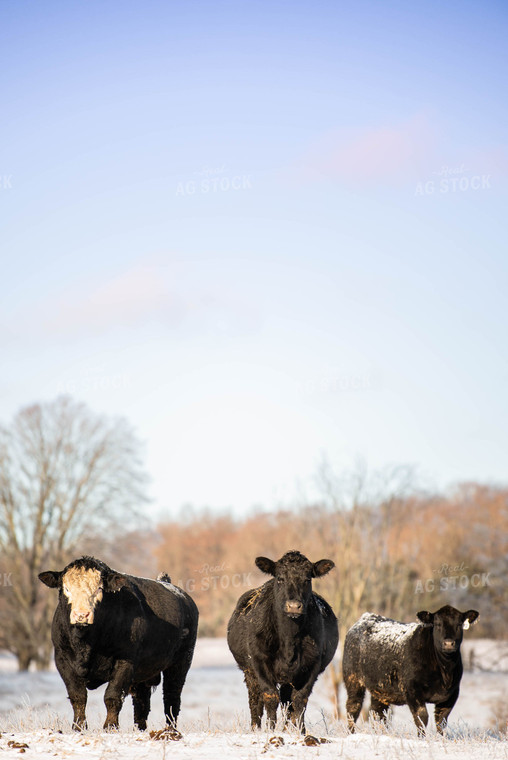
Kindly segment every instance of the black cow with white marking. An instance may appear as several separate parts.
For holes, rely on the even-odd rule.
[[[179,712],[181,692],[191,663],[197,633],[198,611],[194,602],[184,591],[171,584],[168,575],[159,576],[160,580],[145,579],[117,572],[98,559],[85,556],[72,562],[62,571],[40,572],[39,579],[48,586],[59,590],[59,601],[53,618],[52,631],[56,666],[65,684],[74,712],[73,726],[77,731],[86,726],[87,691],[108,682],[104,697],[107,713],[104,728],[118,728],[118,716],[125,696],[130,692],[133,700],[135,724],[144,731],[150,708],[151,689],[160,683],[162,672],[164,709],[168,725],[175,726]]]
[[[405,624],[371,613],[365,613],[349,630],[345,639],[343,659],[343,677],[347,692],[346,708],[349,728],[353,731],[355,723],[360,713],[366,689],[371,693],[371,710],[377,718],[385,720],[389,705],[408,705],[421,735],[428,723],[427,703],[435,703],[435,721],[438,732],[443,733],[449,715],[458,697],[463,670],[460,649],[464,631],[480,617],[476,610],[460,611],[447,605],[435,612],[422,611],[417,613],[418,623]]]
[[[323,576],[334,567],[333,560],[325,559],[312,563],[298,551],[290,551],[276,562],[265,557],[258,557],[255,561],[258,568],[274,577],[259,588],[248,591],[241,596],[228,625],[228,642],[231,652],[244,675],[247,686],[252,728],[260,727],[264,708],[266,710],[269,728],[274,726],[279,703],[285,708],[292,721],[304,732],[304,714],[308,699],[317,678],[333,658],[338,642],[338,627],[337,620],[329,604],[312,590],[312,579]]]

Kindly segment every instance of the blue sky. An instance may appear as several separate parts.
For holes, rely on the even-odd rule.
[[[20,406],[68,392],[98,412],[127,416],[145,445],[154,514],[189,503],[242,511],[257,503],[269,509],[295,495],[298,483],[307,488],[324,452],[340,471],[361,455],[373,470],[391,463],[411,463],[440,487],[462,479],[506,480],[508,410],[506,209],[508,192],[507,105],[506,96],[508,11],[503,3],[302,2],[15,2],[1,5],[3,86],[0,152],[0,214],[2,223],[1,418],[6,423]]]

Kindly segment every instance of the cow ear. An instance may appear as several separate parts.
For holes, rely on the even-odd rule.
[[[114,572],[107,573],[104,583],[104,589],[109,592],[113,592],[114,593],[118,591],[127,584],[127,579],[122,574]]]
[[[434,614],[427,611],[419,611],[416,616],[420,621],[426,625],[430,626],[433,624]]]
[[[272,560],[265,557],[256,557],[255,562],[256,566],[263,572],[270,575],[274,576],[276,571],[276,563]]]
[[[62,572],[56,571],[47,571],[41,572],[38,576],[39,580],[46,585],[51,588],[58,588],[60,584],[61,580]]]
[[[479,618],[479,612],[475,610],[469,610],[463,614],[463,626],[464,630],[468,630],[471,624],[476,623]]]
[[[333,561],[329,559],[322,559],[317,562],[313,564],[312,571],[312,577],[320,577],[328,573],[336,565]]]

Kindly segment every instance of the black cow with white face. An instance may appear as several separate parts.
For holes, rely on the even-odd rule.
[[[421,735],[428,723],[427,703],[435,703],[435,721],[438,732],[443,733],[449,715],[458,697],[463,670],[460,649],[464,631],[479,618],[477,610],[460,611],[447,605],[435,612],[422,611],[417,613],[418,623],[405,624],[371,613],[365,613],[346,634],[343,658],[343,675],[347,693],[346,708],[349,728],[353,731],[355,723],[360,713],[366,689],[371,692],[371,710],[377,718],[385,720],[389,705],[408,705]]]
[[[182,590],[170,583],[169,575],[161,575],[157,581],[116,572],[98,559],[86,556],[72,562],[61,571],[40,572],[39,578],[46,586],[59,589],[59,601],[53,618],[52,631],[56,666],[65,684],[74,712],[73,727],[78,730],[86,726],[87,691],[108,682],[104,697],[107,713],[104,728],[118,728],[118,717],[125,695],[132,694],[134,710],[134,720],[139,729],[145,729],[150,707],[151,688],[160,683],[163,673],[163,696],[167,724],[175,727],[180,707],[180,696],[192,659],[197,632],[198,610],[192,599]]]
[[[290,551],[276,562],[262,556],[255,560],[257,568],[274,577],[260,587],[246,592],[240,598],[228,625],[228,642],[231,652],[244,675],[247,686],[252,728],[260,727],[264,708],[266,710],[269,728],[274,726],[279,703],[286,708],[288,717],[304,732],[304,714],[308,699],[317,678],[333,658],[338,642],[338,627],[337,620],[329,604],[312,590],[312,579],[323,576],[334,567],[333,560],[325,559],[312,563],[298,551]]]

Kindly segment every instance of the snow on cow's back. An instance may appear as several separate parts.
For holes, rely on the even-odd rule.
[[[174,585],[171,580],[167,574],[162,574],[157,577],[157,582],[161,584],[170,591],[174,594],[182,598],[186,598],[185,592],[179,587]]]
[[[366,649],[378,646],[395,652],[402,651],[409,640],[417,629],[422,627],[420,623],[403,623],[372,613],[364,613],[347,633],[346,644],[356,642],[362,652]]]
[[[176,586],[170,582],[164,581],[157,581],[168,590],[174,594],[182,599],[187,598],[184,590],[177,586]]]
[[[161,573],[156,579],[141,577],[131,576],[138,586],[144,586],[156,583],[161,585],[168,590],[177,596],[183,599],[187,598],[187,596],[183,589],[173,584],[167,574]]]
[[[194,604],[189,596],[181,589],[170,582],[135,576],[126,576],[143,595],[146,601],[156,615],[163,619],[169,620],[174,623],[175,619],[179,619],[180,615],[184,608],[189,606],[194,607]]]

